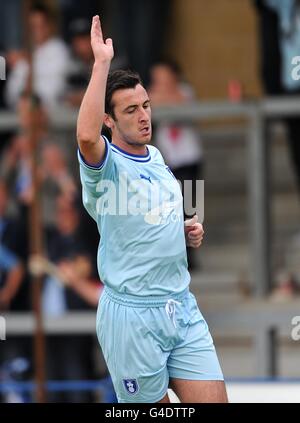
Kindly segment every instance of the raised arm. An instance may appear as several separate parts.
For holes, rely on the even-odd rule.
[[[91,29],[91,44],[93,51],[95,60],[91,77],[88,87],[83,99],[80,109],[77,124],[77,139],[81,153],[89,164],[95,165],[102,161],[105,151],[105,145],[100,133],[103,123],[105,108],[105,93],[107,80],[110,64],[114,54],[112,41],[109,37],[104,43],[99,16],[94,16]]]

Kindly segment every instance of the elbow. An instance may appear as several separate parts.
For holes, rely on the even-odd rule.
[[[96,143],[97,141],[94,136],[88,133],[82,132],[77,132],[77,141],[79,146],[82,147],[87,147],[92,145]]]

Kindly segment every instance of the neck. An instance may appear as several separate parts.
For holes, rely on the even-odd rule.
[[[130,154],[141,155],[147,155],[147,149],[146,145],[139,145],[131,144],[117,137],[113,137],[112,139],[112,143],[126,152]]]

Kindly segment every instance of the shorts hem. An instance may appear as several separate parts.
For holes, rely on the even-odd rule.
[[[204,375],[196,374],[176,373],[176,375],[169,372],[169,377],[175,379],[193,380],[208,381],[224,381],[224,376],[219,374],[208,374]]]
[[[165,393],[158,397],[153,400],[136,401],[120,400],[118,400],[118,403],[156,403],[163,399],[165,395],[166,395],[168,390],[166,390]]]

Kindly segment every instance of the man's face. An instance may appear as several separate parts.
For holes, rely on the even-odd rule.
[[[93,54],[92,47],[91,49],[90,35],[78,35],[73,38],[72,42],[72,46],[75,53],[80,59],[87,63],[92,61],[94,57]]]
[[[149,97],[144,87],[139,84],[134,88],[118,90],[112,95],[112,102],[114,106],[114,111],[115,119],[110,117],[110,122],[113,124],[111,128],[113,136],[121,139],[131,145],[144,145],[150,142],[152,134],[151,121],[151,110]]]
[[[154,66],[151,71],[151,82],[153,86],[154,86],[156,90],[164,92],[171,92],[177,89],[178,85],[178,79],[176,75],[172,70],[171,68],[163,64],[159,64],[155,66]]]
[[[33,12],[30,16],[29,24],[32,38],[35,45],[41,45],[43,44],[51,37],[52,33],[52,26],[45,15],[39,12]]]

